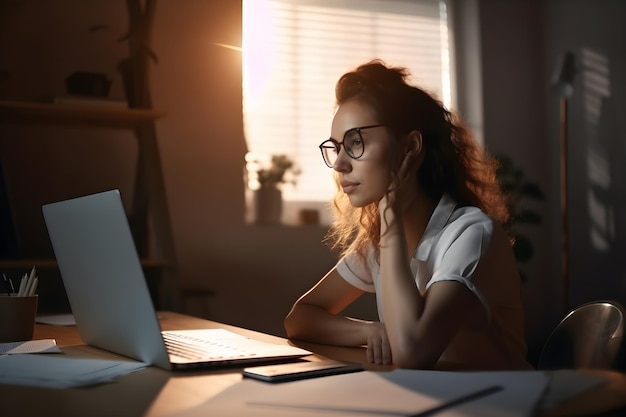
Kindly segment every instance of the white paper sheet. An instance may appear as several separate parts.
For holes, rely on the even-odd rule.
[[[82,359],[56,355],[8,355],[0,357],[0,384],[7,384],[46,387],[51,388],[67,388],[93,385],[111,381],[119,377],[144,368],[149,365],[140,362],[93,359]]]
[[[53,325],[62,326],[75,326],[76,322],[74,316],[71,314],[57,314],[53,315],[43,315],[35,317],[37,323]]]
[[[0,355],[39,353],[62,353],[62,351],[57,347],[55,339],[43,339],[39,340],[20,342],[0,343]]]
[[[284,383],[274,384],[245,379],[224,391],[213,399],[199,407],[182,414],[186,417],[192,417],[205,415],[270,417],[290,416],[353,416],[360,415],[383,416],[418,416],[438,409],[437,416],[531,416],[548,384],[549,378],[542,372],[454,372],[403,370],[398,369],[390,372],[363,372]],[[457,402],[458,399],[494,386],[501,387],[499,391],[469,401]]]

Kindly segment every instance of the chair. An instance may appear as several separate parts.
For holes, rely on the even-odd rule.
[[[624,340],[625,326],[625,311],[621,304],[614,301],[595,301],[580,305],[569,312],[555,328],[544,345],[538,361],[538,369],[574,369],[578,368],[623,369],[625,364],[624,355],[626,344]]]

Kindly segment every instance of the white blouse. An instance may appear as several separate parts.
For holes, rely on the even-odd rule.
[[[459,207],[449,195],[444,194],[435,209],[410,263],[419,292],[424,294],[430,286],[439,281],[453,280],[465,285],[480,301],[489,320],[485,330],[477,331],[462,329],[440,359],[471,367],[488,368],[529,368],[525,359],[526,347],[524,336],[524,318],[520,292],[520,279],[516,269],[511,271],[505,267],[498,273],[484,276],[477,282],[473,274],[488,248],[493,234],[493,221],[477,207]],[[365,263],[356,253],[348,254],[337,262],[336,270],[350,284],[364,291],[375,293],[380,321],[384,322],[382,300],[378,295],[381,281],[380,269],[373,247],[369,247]]]
[[[464,207],[456,208],[456,203],[449,195],[444,194],[433,213],[422,238],[411,261],[411,268],[414,274],[419,291],[423,294],[432,284],[439,281],[454,280],[463,284],[478,297],[485,308],[488,318],[490,315],[489,307],[480,292],[471,281],[472,275],[489,243],[493,227],[492,220],[477,207]],[[367,257],[367,266],[357,254],[349,254],[337,263],[337,270],[342,277],[352,285],[367,292],[376,292],[380,285],[380,267],[374,255],[374,248],[370,246]],[[377,304],[380,320],[383,322],[381,300],[377,297]]]

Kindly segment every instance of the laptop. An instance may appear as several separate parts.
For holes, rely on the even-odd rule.
[[[152,301],[133,239],[119,190],[111,190],[90,195],[44,205],[42,209],[47,229],[79,334],[87,344],[169,370],[271,363],[294,361],[312,352],[285,344],[276,344],[248,338],[226,329],[207,329],[162,331]]]

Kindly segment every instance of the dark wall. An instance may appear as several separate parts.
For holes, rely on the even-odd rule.
[[[552,269],[558,249],[554,247],[554,237],[549,226],[553,221],[549,213],[549,208],[559,203],[558,193],[553,191],[550,176],[558,174],[558,170],[551,172],[553,164],[551,153],[550,138],[544,128],[547,122],[545,97],[549,84],[544,75],[544,32],[540,2],[532,1],[511,1],[481,0],[480,5],[480,29],[483,85],[484,127],[485,145],[493,154],[509,156],[516,167],[522,171],[526,180],[536,183],[544,192],[546,199],[542,201],[527,199],[520,200],[518,209],[529,209],[542,215],[543,221],[541,225],[520,225],[517,229],[531,240],[533,251],[531,260],[521,265],[526,279],[523,288],[523,294],[527,309],[526,313],[529,343],[534,346],[541,345],[556,322],[561,318],[563,311],[558,275],[552,275]]]
[[[626,156],[626,129],[621,118],[626,110],[626,51],[624,42],[626,31],[622,22],[626,14],[626,3],[616,0],[605,0],[591,3],[583,1],[562,1],[548,2],[546,7],[547,59],[553,67],[558,66],[557,58],[559,53],[570,51],[576,56],[575,94],[568,100],[568,136],[570,172],[569,177],[569,218],[571,298],[574,305],[593,299],[613,298],[626,303],[626,262],[624,258],[626,251],[626,172],[623,161]],[[550,127],[554,136],[558,125],[555,113],[557,105],[553,96],[550,101],[553,110]]]
[[[529,0],[480,0],[480,24],[482,56],[485,140],[489,149],[497,153],[507,153],[518,163],[530,180],[536,181],[547,195],[544,203],[529,203],[529,207],[542,213],[544,220],[540,228],[525,227],[535,246],[535,255],[527,267],[528,280],[523,287],[527,307],[528,339],[536,351],[549,332],[568,309],[591,300],[610,299],[626,303],[625,243],[625,191],[623,160],[626,152],[624,127],[618,122],[626,107],[624,29],[621,21],[626,15],[626,3],[616,0],[585,1],[579,0],[534,1]],[[568,146],[567,227],[563,232],[560,202],[560,135],[562,131],[559,114],[560,98],[551,89],[552,81],[563,55],[568,50],[576,56],[575,94],[568,100],[567,140]],[[564,276],[562,269],[562,237],[565,233],[568,241],[568,273]]]

